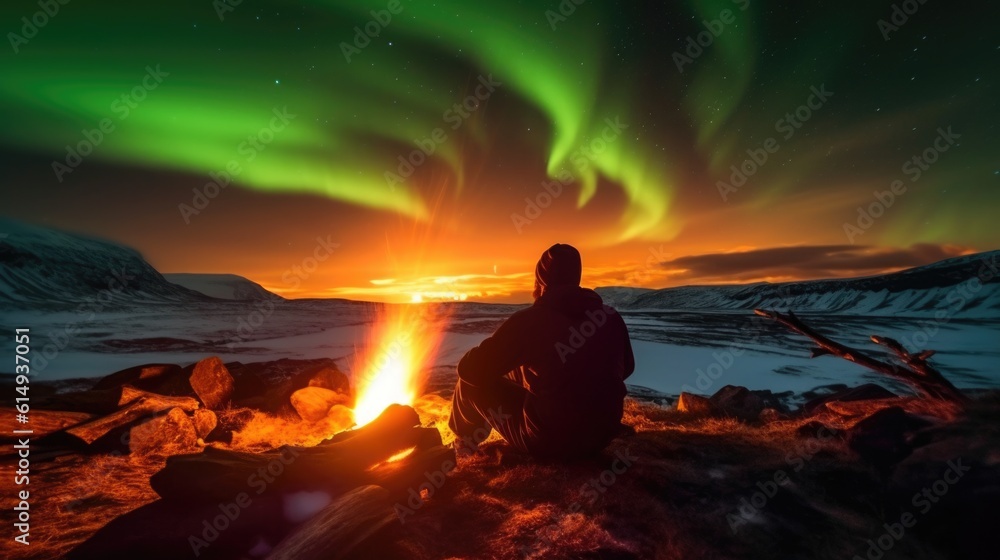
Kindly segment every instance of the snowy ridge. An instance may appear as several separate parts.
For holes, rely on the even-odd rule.
[[[657,291],[652,289],[617,286],[610,286],[596,289],[604,301],[604,303],[613,307],[625,309],[631,307],[640,296]]]
[[[624,309],[735,310],[749,310],[761,308],[806,312],[892,316],[933,316],[937,313],[950,317],[973,318],[1000,318],[1000,250],[947,259],[933,264],[883,275],[848,279],[838,279],[780,283],[759,283],[744,285],[688,286],[649,291],[625,288],[597,288],[600,294]]]
[[[244,277],[232,274],[171,273],[162,274],[167,281],[218,299],[247,301],[276,299],[277,300],[284,299],[266,289],[262,286]]]
[[[211,301],[207,296],[168,282],[135,250],[110,242],[31,225],[0,217],[0,304],[22,307],[26,304],[55,306],[95,301],[105,304],[121,304]]]

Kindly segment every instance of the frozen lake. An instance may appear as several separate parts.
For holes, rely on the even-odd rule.
[[[372,343],[369,330],[376,317],[374,305],[330,300],[280,302],[223,302],[197,306],[153,305],[88,314],[71,311],[5,311],[3,321],[5,329],[31,328],[34,372],[38,379],[50,380],[99,376],[142,363],[166,362],[184,365],[214,354],[226,361],[256,362],[284,358],[334,358],[348,374],[354,369],[353,356]],[[676,396],[681,390],[710,394],[727,383],[751,388],[800,392],[831,383],[857,384],[871,380],[898,389],[890,380],[844,360],[828,356],[809,359],[810,342],[765,319],[744,312],[624,311],[636,356],[636,371],[626,383]],[[867,340],[872,333],[896,338],[912,350],[928,348],[938,351],[930,362],[961,388],[1000,387],[1000,319],[945,319],[802,314],[804,321],[839,342],[884,356],[883,350]],[[430,390],[453,383],[455,366],[463,354],[495,330],[517,307],[468,303],[445,306],[446,314],[433,314],[432,321],[445,333],[430,374]],[[13,337],[0,344],[2,355],[13,355]]]

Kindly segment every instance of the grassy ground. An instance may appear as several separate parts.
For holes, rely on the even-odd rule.
[[[890,545],[881,558],[968,558],[963,542],[983,537],[982,519],[991,519],[999,500],[1000,428],[997,396],[979,401],[965,418],[929,429],[923,435],[924,444],[888,476],[860,461],[841,438],[798,419],[751,427],[738,421],[696,417],[629,399],[625,420],[637,433],[617,440],[599,457],[572,464],[540,464],[512,451],[495,437],[482,445],[480,454],[462,460],[440,488],[418,500],[398,503],[402,520],[356,555],[368,558],[864,558],[868,549],[904,511],[913,510],[917,525],[881,543]],[[156,499],[147,480],[164,463],[126,456],[68,456],[32,463],[31,547],[3,542],[1,556],[14,559],[59,557],[113,518]],[[934,485],[956,457],[974,466],[925,512],[911,505],[913,492]],[[312,439],[315,434],[280,424],[269,426],[267,417],[256,418],[254,431],[268,436],[242,440],[248,448],[283,437],[293,444]],[[859,409],[854,416],[829,413],[813,418],[841,432],[872,411]],[[441,424],[447,407],[441,398],[430,398],[417,406],[425,422]],[[4,496],[12,495],[13,463],[3,461],[0,488]],[[920,401],[900,399],[898,404],[917,412],[929,412]]]

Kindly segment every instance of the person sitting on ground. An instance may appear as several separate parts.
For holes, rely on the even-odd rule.
[[[633,374],[635,363],[627,328],[621,316],[594,291],[580,286],[582,267],[580,253],[571,245],[555,244],[543,253],[536,266],[532,306],[512,314],[491,336],[465,354],[457,366],[458,379],[454,394],[449,425],[457,437],[455,446],[460,455],[469,455],[495,429],[511,446],[540,458],[571,459],[594,454],[602,450],[622,429],[621,421],[626,390],[624,380]]]

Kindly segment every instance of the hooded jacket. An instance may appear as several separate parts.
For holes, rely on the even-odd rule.
[[[542,455],[572,456],[592,453],[604,448],[619,430],[626,390],[624,381],[634,370],[634,358],[625,323],[614,309],[604,304],[597,292],[572,284],[573,271],[560,270],[559,258],[554,262],[540,263],[536,270],[536,285],[541,286],[541,294],[531,306],[512,315],[495,333],[465,355],[458,365],[458,374],[463,381],[475,386],[485,386],[509,375],[526,388],[523,414],[529,435],[528,440],[533,452]],[[552,284],[552,278],[569,279],[569,283]],[[579,272],[574,276],[579,283]]]

